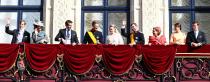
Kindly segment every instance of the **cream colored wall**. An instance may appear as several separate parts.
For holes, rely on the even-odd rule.
[[[166,37],[167,39],[167,43],[169,40],[169,20],[168,15],[169,17],[168,12],[169,14],[168,9],[168,0],[142,0],[142,20],[141,18],[142,22],[142,30],[145,35],[145,39],[147,44],[148,42],[148,38],[151,34],[152,36],[152,29],[154,26],[158,26],[162,28],[162,35],[163,33]]]
[[[151,34],[152,36],[152,29],[154,26],[158,26],[162,27],[163,32],[161,33],[164,34],[167,38],[167,42],[168,40],[169,35],[169,31],[168,4],[168,0],[131,0],[130,12],[131,18],[130,22],[134,22],[138,24],[140,28],[140,29],[145,35],[145,39],[147,44],[148,42],[148,38]],[[76,30],[76,31],[80,40],[81,28],[81,0],[45,0],[44,13],[44,20],[46,28],[46,33],[50,36],[51,42],[51,43],[56,44],[59,42],[55,42],[54,39],[57,34],[59,30],[59,29],[64,28],[64,25],[65,21],[69,19],[73,21],[74,23],[74,30]]]
[[[131,2],[130,7],[130,19],[131,17],[130,22],[133,23],[137,23],[138,27],[139,25],[140,31],[142,31],[142,27],[141,29],[142,24],[141,20],[142,18],[142,14],[141,11],[142,11],[141,7],[142,9],[141,2],[140,0],[131,0],[130,4]]]

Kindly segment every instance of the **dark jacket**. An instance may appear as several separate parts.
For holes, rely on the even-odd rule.
[[[10,30],[9,31],[9,26],[6,26],[5,32],[11,35],[13,35],[13,37],[11,43],[17,43],[17,39],[18,41],[17,37],[19,33],[19,30],[18,29]],[[26,43],[30,43],[30,33],[26,31],[24,31],[23,38],[22,37],[22,42]]]
[[[104,44],[102,32],[98,31],[94,31],[96,32],[92,32],[96,39],[97,39],[97,43],[100,42],[100,44]],[[89,44],[93,44],[93,42],[88,33],[89,32],[86,32],[83,40],[83,44],[87,44],[88,43]]]
[[[59,41],[59,38],[67,39],[66,38],[67,33],[66,35],[66,29],[60,29],[58,34],[56,35],[55,40],[55,41]],[[76,31],[72,30],[71,31],[71,43],[79,43]],[[61,44],[63,44],[62,40],[60,43]]]
[[[204,32],[200,31],[198,33],[197,39],[195,36],[194,31],[190,31],[192,32],[188,32],[187,35],[186,40],[186,44],[191,45],[192,42],[196,43],[200,43],[205,44],[207,43],[206,37]]]
[[[135,40],[136,44],[140,44],[144,45],[145,43],[145,41],[144,34],[138,31],[134,34],[134,42]],[[126,33],[125,27],[124,29],[121,29],[121,35],[122,35],[128,39],[128,43],[132,43],[130,41],[130,37],[131,33]]]

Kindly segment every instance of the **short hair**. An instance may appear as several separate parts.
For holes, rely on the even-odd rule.
[[[20,20],[19,23],[20,25],[23,21],[24,25],[26,25],[26,21],[24,20]]]
[[[94,24],[99,24],[98,21],[94,20],[93,22],[92,20],[92,26],[96,25]]]
[[[131,23],[131,27],[133,25],[137,26],[137,23]]]
[[[159,27],[153,27],[153,31],[154,30],[158,32],[158,35],[162,34],[161,33],[161,28]]]
[[[175,22],[174,27],[179,27],[181,31],[181,24],[180,23],[176,23]]]
[[[66,20],[65,25],[68,25],[70,23],[74,23],[70,20]]]
[[[199,22],[197,21],[195,21],[191,24],[195,24],[199,25]]]

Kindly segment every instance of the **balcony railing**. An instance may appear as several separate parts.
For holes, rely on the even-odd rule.
[[[53,82],[79,82],[83,81],[96,82],[100,81],[101,82],[125,82],[171,82],[190,81],[209,82],[210,78],[210,45],[205,45],[201,47],[197,48],[192,48],[184,45],[180,46],[175,45],[163,46],[152,46],[144,45],[146,46],[137,45],[133,46],[127,45],[62,45],[52,44],[48,45],[30,44],[0,44],[0,82],[5,81],[9,81],[34,82],[38,81]]]

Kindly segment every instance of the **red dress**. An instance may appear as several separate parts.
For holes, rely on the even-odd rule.
[[[166,39],[164,35],[162,35],[157,37],[153,36],[149,36],[149,44],[154,45],[165,45],[166,41]]]

